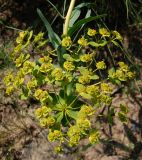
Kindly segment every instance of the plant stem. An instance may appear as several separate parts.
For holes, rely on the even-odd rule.
[[[69,8],[67,14],[65,18],[65,21],[63,29],[63,35],[67,35],[69,23],[70,17],[75,4],[75,0],[71,0]]]

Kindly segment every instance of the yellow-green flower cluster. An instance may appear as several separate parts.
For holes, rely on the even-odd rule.
[[[98,131],[92,131],[90,134],[89,138],[89,142],[92,144],[95,144],[99,142],[100,136],[100,132]]]
[[[51,108],[50,108],[46,106],[43,106],[35,110],[35,116],[39,119],[40,125],[40,126],[45,127],[52,127],[54,125],[55,121],[55,119],[51,114],[52,111]]]
[[[103,105],[101,104],[105,104],[109,105],[110,104],[112,100],[111,96],[110,96],[112,92],[112,88],[111,84],[105,82],[101,82],[99,86],[95,86],[96,88],[96,93],[93,94],[94,99],[96,103],[98,103],[99,106]]]
[[[82,84],[89,84],[92,78],[92,72],[84,67],[80,67],[82,68],[78,71],[80,71],[80,75],[78,77],[78,82]]]
[[[135,76],[134,72],[130,71],[129,66],[128,68],[128,64],[127,66],[124,62],[119,62],[118,65],[119,63],[119,68],[115,71],[111,71],[110,69],[109,73],[109,77],[113,79],[117,79],[121,81],[125,81],[130,80],[135,78]]]
[[[69,145],[71,146],[75,146],[79,143],[80,137],[80,132],[81,132],[79,127],[76,125],[72,126],[71,126],[68,131],[67,134],[69,138]]]
[[[38,60],[41,65],[39,69],[40,72],[45,73],[49,72],[50,71],[53,69],[52,58],[48,56],[44,56],[40,58],[38,59],[40,60]]]
[[[4,77],[3,81],[6,86],[7,86],[11,85],[14,80],[14,76],[12,71],[10,71],[10,73],[9,71],[5,77]]]
[[[99,101],[100,99],[100,94],[102,94],[100,89],[99,85],[94,84],[90,85],[85,85],[78,83],[76,85],[76,90],[79,95],[84,98],[87,99],[92,100],[90,99],[94,100],[92,99]]]
[[[96,30],[94,29],[89,28],[87,34],[90,36],[95,36],[96,34]]]
[[[82,105],[80,110],[78,114],[78,118],[85,118],[89,116],[92,116],[95,112],[94,108],[92,106],[88,105]]]
[[[111,93],[112,92],[112,88],[108,83],[104,83],[104,82],[100,84],[101,90],[103,93]]]
[[[61,146],[59,145],[60,146],[56,146],[54,149],[55,152],[57,153],[61,153],[63,150]]]
[[[78,40],[78,44],[84,47],[88,45],[88,44],[87,40],[83,37]]]
[[[111,104],[112,99],[111,95],[112,91],[111,83],[108,83],[110,79],[113,83],[113,79],[121,81],[125,81],[134,78],[134,73],[130,71],[130,68],[123,62],[118,62],[118,69],[109,71],[109,77],[103,77],[101,75],[102,71],[108,68],[103,60],[98,61],[98,49],[102,49],[105,45],[117,40],[121,41],[122,39],[120,35],[117,31],[110,32],[104,28],[100,28],[99,31],[89,28],[86,34],[88,34],[83,36],[74,44],[69,36],[63,37],[61,44],[61,50],[53,49],[52,51],[44,50],[40,50],[41,46],[45,45],[48,40],[43,40],[44,33],[40,32],[36,37],[33,33],[28,31],[24,32],[20,32],[19,36],[17,39],[17,44],[11,56],[16,65],[18,71],[14,74],[11,72],[3,79],[7,87],[6,92],[8,94],[12,93],[16,89],[20,89],[21,93],[21,98],[25,99],[32,96],[41,103],[41,107],[35,110],[35,116],[39,121],[40,126],[49,129],[48,140],[52,142],[60,141],[56,151],[61,151],[61,147],[63,142],[67,141],[70,146],[76,146],[83,137],[88,137],[91,144],[97,143],[100,138],[99,128],[94,127],[93,120],[97,107],[102,107],[104,104],[107,105]],[[34,54],[29,52],[32,46],[33,52],[41,54],[34,59]],[[123,120],[124,118],[124,112],[121,111],[117,116]],[[57,56],[62,54],[64,59]],[[57,52],[62,52],[58,54]]]
[[[25,77],[24,73],[22,69],[19,69],[18,73],[17,71],[17,76],[16,74],[14,78],[13,85],[16,89],[17,88],[23,85],[24,83],[24,77]]]
[[[18,44],[23,43],[24,39],[28,34],[30,32],[26,31],[21,31],[23,32],[20,32],[18,37],[17,37],[16,41]]]
[[[40,121],[40,126],[43,127],[49,127],[53,126],[55,122],[55,118],[52,116],[50,116],[46,118],[41,118]]]
[[[106,69],[106,63],[105,65],[104,61],[100,61],[96,63],[96,67],[99,71],[100,70]]]
[[[78,118],[76,122],[76,124],[80,129],[82,132],[83,132],[90,129],[91,125],[91,123],[88,119],[83,117],[84,118]]]
[[[101,28],[100,27],[99,32],[102,37],[109,37],[110,36],[110,32],[105,28]]]
[[[84,75],[86,74],[79,76],[78,78],[78,82],[82,84],[89,84],[91,80],[91,76],[89,75]]]
[[[51,112],[52,111],[51,108],[50,108],[46,106],[42,106],[42,107],[36,109],[35,112],[35,116],[38,118],[44,118],[48,116],[49,116],[49,115]]]
[[[36,79],[34,78],[31,79],[31,80],[27,82],[27,88],[30,89],[36,88],[38,84]]]
[[[16,87],[20,87],[24,82],[24,77],[22,77],[18,75],[15,77],[15,79],[13,83],[14,86]]]
[[[24,75],[25,75],[32,72],[35,66],[35,62],[29,61],[28,60],[24,62],[22,70]]]
[[[38,49],[46,45],[48,41],[49,40],[44,40],[44,33],[40,32],[34,37],[33,42],[35,48],[36,46],[36,49]]]
[[[39,61],[41,64],[44,63],[52,62],[52,58],[48,56],[44,56],[40,58],[39,57]]]
[[[63,133],[62,132],[58,130],[53,130],[55,131],[50,131],[48,135],[48,140],[51,142],[57,141],[61,141],[62,143],[63,139]]]
[[[48,116],[49,116],[50,112],[52,111],[51,108],[50,108],[46,106],[42,106],[42,107],[36,109],[35,112],[35,116],[38,118],[44,118]]]
[[[80,60],[83,62],[90,62],[94,59],[91,58],[93,58],[93,54],[84,54],[80,56]]]
[[[127,65],[123,62],[118,62],[119,66],[122,71],[127,72],[129,69],[128,65]]]
[[[79,83],[76,83],[76,91],[79,93],[86,92],[86,86],[83,85]]]
[[[7,86],[6,90],[6,94],[9,95],[13,93],[15,89],[14,86]]]
[[[65,61],[63,65],[64,67],[67,71],[71,71],[75,69],[75,67],[73,63],[74,62],[69,61]]]
[[[76,135],[70,137],[69,142],[69,146],[73,147],[74,146],[78,145],[78,144],[80,140],[80,136],[76,134]]]
[[[12,92],[13,94],[13,92],[15,88],[13,85],[14,80],[14,76],[12,71],[9,71],[7,75],[4,77],[3,81],[7,88],[6,89],[6,94],[10,95]]]
[[[110,84],[102,82],[102,83],[99,84],[101,85],[96,84],[88,85],[86,86],[82,84],[77,83],[76,86],[76,90],[80,96],[86,99],[93,100],[96,105],[104,103],[106,104],[110,104],[112,99],[110,96],[110,95],[112,92],[112,88]]]
[[[89,117],[93,115],[95,111],[94,110],[92,106],[83,105],[82,107],[81,105],[81,110],[79,112],[77,117],[76,124],[70,127],[67,133],[67,134],[69,138],[69,144],[70,146],[74,146],[78,145],[78,144],[80,140],[83,135],[86,135],[86,132],[89,131],[90,127],[91,129],[91,123],[89,119]]]
[[[6,92],[8,95],[12,93],[16,88],[17,90],[19,86],[20,87],[24,82],[24,76],[23,71],[22,73],[20,69],[17,73],[17,75],[10,71],[11,72],[7,72],[9,73],[4,77],[3,81],[6,86],[7,86],[6,91]]]
[[[115,31],[112,32],[112,33],[115,37],[117,39],[120,41],[124,40],[123,39],[119,32]]]
[[[31,39],[33,35],[33,31],[22,31],[21,33],[20,31],[18,38],[17,37],[16,41],[18,45],[17,47],[21,47],[18,49],[21,49],[17,51],[19,51],[23,48],[24,48],[29,44]],[[16,51],[15,49],[14,51]]]
[[[44,102],[48,99],[49,95],[48,92],[41,89],[37,89],[34,94],[34,96],[36,99],[42,101],[40,102]]]
[[[46,73],[52,70],[53,64],[50,62],[46,62],[48,63],[42,63],[42,65],[41,65],[39,70],[41,71],[39,72]]]
[[[20,44],[16,46],[11,54],[11,56],[14,60],[15,58],[15,56],[18,55],[18,51],[19,53],[22,49],[23,45],[21,44]]]
[[[15,61],[16,67],[20,67],[24,62],[25,61],[31,56],[28,54],[27,55],[23,54],[22,52],[18,58],[17,57]]]
[[[39,41],[43,40],[44,33],[40,32],[35,36],[34,41],[36,43],[41,42]]]
[[[72,41],[70,37],[68,36],[67,36],[63,38],[61,43],[63,47],[67,48],[68,47],[71,45],[72,45]]]
[[[108,105],[111,104],[112,98],[111,99],[110,95],[104,94],[100,94],[99,99],[100,102],[98,103],[102,104],[103,103]]]
[[[52,72],[51,74],[53,78],[54,77],[56,81],[60,81],[63,80],[64,76],[64,74],[61,68],[55,68]]]
[[[91,95],[93,96],[98,95],[100,91],[99,90],[99,86],[95,85],[88,85],[86,88],[86,92]]]

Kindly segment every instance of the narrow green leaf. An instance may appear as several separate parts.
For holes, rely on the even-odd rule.
[[[43,22],[48,32],[49,39],[52,44],[55,48],[56,50],[58,48],[61,42],[60,38],[59,37],[53,30],[51,26],[43,14],[40,9],[37,9],[37,12],[39,16]]]
[[[92,96],[89,94],[83,92],[79,94],[81,95],[81,96],[86,99],[92,99]]]
[[[120,86],[121,85],[121,81],[117,79],[114,79],[114,83]]]
[[[27,100],[29,98],[23,94],[21,94],[20,97],[21,100]]]
[[[28,98],[30,91],[29,89],[22,87],[22,94],[20,96],[21,100],[25,100],[28,99]]]
[[[57,50],[58,61],[61,67],[63,66],[64,59],[63,56],[66,52],[66,50],[61,46],[59,46]]]
[[[99,76],[98,75],[95,75],[91,76],[91,79],[96,80],[100,79],[99,78]]]
[[[79,92],[83,92],[86,88],[83,84],[77,83],[76,84],[76,90]]]
[[[78,67],[78,69],[82,75],[89,75],[90,72],[89,71],[86,67]]]
[[[102,42],[98,44],[102,47],[103,47],[109,42],[106,41],[102,41]]]
[[[81,13],[81,10],[77,9],[73,10],[69,23],[69,27],[72,27],[76,21],[79,17]]]
[[[88,7],[94,4],[92,3],[82,3],[78,5],[74,8],[74,9],[72,13],[71,18],[69,23],[69,27],[72,27],[73,25],[79,17],[81,13],[81,8],[86,7]],[[85,18],[86,18],[90,17],[91,11],[92,10],[88,10],[86,15]]]
[[[68,97],[69,96],[72,94],[73,90],[73,83],[69,83],[66,87],[66,91]]]
[[[100,15],[92,17],[85,18],[81,20],[80,20],[74,24],[75,25],[71,28],[70,28],[68,32],[69,36],[72,36],[74,32],[78,30],[82,25],[97,19],[99,19],[105,16],[105,13],[104,15]]]
[[[121,48],[121,47],[118,42],[117,42],[113,40],[111,42],[116,46]]]
[[[67,115],[72,118],[76,120],[77,118],[78,111],[67,110]]]
[[[73,61],[73,57],[72,59],[71,55],[67,54],[65,54],[64,53],[63,58],[68,61]]]
[[[92,46],[97,48],[98,47],[100,46],[99,43],[93,42],[94,41],[87,43]]]
[[[80,9],[84,7],[89,7],[95,4],[93,3],[82,3],[78,5],[74,8],[76,9]]]
[[[56,122],[58,123],[62,123],[61,122],[64,116],[63,112],[59,112],[56,116],[57,120]]]
[[[113,77],[115,73],[115,68],[113,66],[112,68],[108,70],[108,73],[109,77]]]
[[[88,9],[88,10],[86,14],[85,18],[89,18],[91,14],[91,9]],[[83,27],[85,25],[84,23]]]
[[[77,33],[74,37],[73,41],[75,41],[83,27],[84,27],[85,23],[79,28],[81,29],[78,29]],[[91,9],[88,9],[88,10],[85,17],[86,18],[90,17],[91,13]]]
[[[53,100],[52,96],[49,95],[48,98],[48,102],[51,103],[53,102]]]
[[[92,41],[88,43],[90,45],[94,47],[104,47],[107,43],[107,41],[103,41],[102,43],[97,43]]]

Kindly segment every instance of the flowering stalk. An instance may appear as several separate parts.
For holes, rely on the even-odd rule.
[[[69,8],[66,16],[64,25],[63,30],[63,35],[67,35],[69,23],[70,17],[75,4],[75,0],[71,0]]]
[[[131,71],[129,66],[122,61],[118,63],[118,68],[109,68],[104,61],[98,61],[98,47],[105,51],[103,48],[108,45],[114,45],[122,41],[121,35],[116,31],[109,32],[106,28],[101,28],[97,31],[94,29],[88,29],[85,36],[81,36],[77,41],[73,43],[74,47],[72,47],[72,42],[70,37],[68,36],[63,37],[61,45],[65,52],[63,59],[63,64],[61,68],[59,65],[59,61],[53,59],[54,57],[49,53],[47,56],[43,48],[51,43],[44,38],[44,33],[41,32],[37,35],[33,35],[33,31],[25,31],[20,33],[16,40],[17,44],[11,54],[11,57],[17,68],[17,72],[14,70],[10,71],[3,79],[6,87],[6,94],[10,95],[14,94],[15,90],[18,91],[20,97],[24,100],[32,97],[40,103],[40,107],[35,110],[35,115],[39,122],[40,126],[49,130],[48,137],[48,141],[53,142],[58,141],[58,145],[55,149],[55,151],[60,152],[65,141],[67,141],[68,145],[71,147],[77,146],[79,142],[82,138],[88,137],[90,145],[98,143],[101,136],[100,124],[98,120],[98,126],[94,125],[93,116],[97,118],[97,113],[101,114],[96,110],[102,106],[111,106],[111,110],[109,110],[107,116],[109,125],[113,124],[114,115],[116,115],[125,125],[128,120],[127,115],[128,111],[128,107],[121,104],[118,111],[111,105],[112,101],[113,90],[118,86],[131,80],[135,79],[135,73]],[[33,59],[27,51],[32,43],[36,50],[39,50],[40,54],[39,58]],[[66,19],[66,29],[64,33],[66,36],[67,32],[69,19],[69,13],[71,14],[71,8]],[[55,54],[62,54],[63,50],[51,51]],[[84,48],[89,46],[89,52],[84,52]],[[109,76],[104,76],[98,75],[99,72]]]

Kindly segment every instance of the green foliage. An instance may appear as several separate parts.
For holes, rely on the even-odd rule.
[[[142,0],[135,1],[131,0],[117,0],[113,1],[113,0],[108,1],[102,0],[96,0],[93,4],[95,5],[93,6],[92,4],[92,10],[93,10],[95,14],[100,14],[104,13],[107,14],[106,20],[112,25],[116,25],[113,27],[119,26],[124,27],[124,25],[126,25],[136,23],[141,23],[142,19],[142,7],[141,9]]]
[[[128,24],[141,23],[142,19],[142,7],[141,9],[142,0],[135,1],[129,0],[117,0],[113,1],[113,0],[108,1],[102,0],[95,0],[97,1],[88,0],[87,2],[83,1],[80,1],[78,5],[74,8],[70,21],[69,27],[72,28],[74,25],[76,23],[76,27],[78,26],[79,21],[77,23],[76,22],[78,20],[82,21],[83,21],[82,17],[81,12],[85,10],[84,14],[84,18],[88,18],[92,16],[92,18],[96,16],[95,20],[96,19],[101,19],[101,21],[96,21],[96,23],[99,27],[101,22],[105,23],[106,25],[110,24],[112,28],[120,27],[120,26],[124,28],[124,24],[126,27]],[[61,17],[61,20],[65,18],[64,16],[69,4],[70,3],[66,3],[66,0],[63,0],[62,3],[63,5],[62,6],[55,2],[53,3],[50,2],[52,1],[47,0],[49,4],[53,7],[57,14],[57,17]],[[80,29],[82,29],[86,23],[85,23],[80,26]],[[77,31],[75,32],[80,32],[80,30],[74,27],[74,29]],[[73,32],[75,30],[72,30],[72,34]],[[87,21],[91,19],[87,19]],[[86,17],[85,15],[86,13]]]
[[[9,48],[11,48],[12,45],[13,47],[13,40],[12,42],[8,41],[6,42],[4,42],[0,44],[0,69],[3,69],[5,67],[11,67],[13,65],[9,57],[9,52],[8,54],[9,50],[8,52]]]
[[[128,107],[124,105],[120,104],[120,111],[118,112],[118,116],[121,122],[126,123],[127,123],[128,120],[127,115],[128,111]]]
[[[80,20],[74,24],[74,26],[70,29],[69,29],[68,33],[71,37],[72,36],[74,32],[78,30],[80,28],[81,28],[82,25],[97,19],[99,19],[105,16],[106,15],[101,15],[97,16],[93,16],[95,17],[92,16],[87,18],[85,18],[81,20]]]
[[[37,12],[41,19],[43,21],[46,28],[48,32],[49,39],[52,44],[56,50],[59,46],[60,42],[60,38],[58,36],[53,30],[51,26],[40,10],[41,9],[37,9]]]
[[[118,62],[118,67],[114,69],[108,68],[104,60],[97,60],[97,50],[99,49],[103,50],[106,45],[113,45],[113,41],[117,41],[118,43],[123,40],[119,33],[115,31],[111,31],[111,32],[104,28],[97,30],[89,28],[84,36],[80,37],[77,42],[73,42],[70,36],[63,37],[60,43],[60,47],[62,50],[58,50],[52,41],[56,42],[51,32],[48,40],[43,39],[44,34],[40,32],[39,34],[35,36],[32,31],[28,31],[20,32],[16,40],[17,45],[11,54],[12,59],[16,65],[17,69],[17,73],[10,71],[4,79],[4,82],[7,87],[6,92],[9,95],[17,90],[23,100],[29,97],[32,97],[39,101],[41,106],[35,110],[35,115],[38,120],[40,125],[44,128],[49,128],[48,140],[52,142],[59,141],[58,151],[63,143],[68,143],[69,146],[76,146],[82,138],[88,137],[89,142],[92,144],[97,143],[101,137],[101,132],[98,126],[93,125],[93,118],[97,117],[96,112],[98,109],[105,105],[110,105],[112,100],[111,96],[115,85],[117,85],[116,80],[121,83],[129,81],[134,78],[134,73],[130,71],[130,68],[123,62]],[[126,118],[127,110],[125,106],[121,104],[118,116],[122,122],[126,122]],[[29,46],[34,46],[34,49],[38,51],[39,55],[34,60],[32,54],[28,50]],[[108,123],[112,124],[113,120],[112,116],[115,116],[113,107],[108,115]],[[53,45],[54,49],[49,51],[42,49],[51,42]],[[61,52],[62,56],[63,65],[60,65],[58,58],[58,52],[62,51],[63,49],[66,52]],[[101,76],[100,72],[106,72],[106,77]],[[89,47],[88,51],[85,47]],[[100,45],[93,45],[95,43]]]

